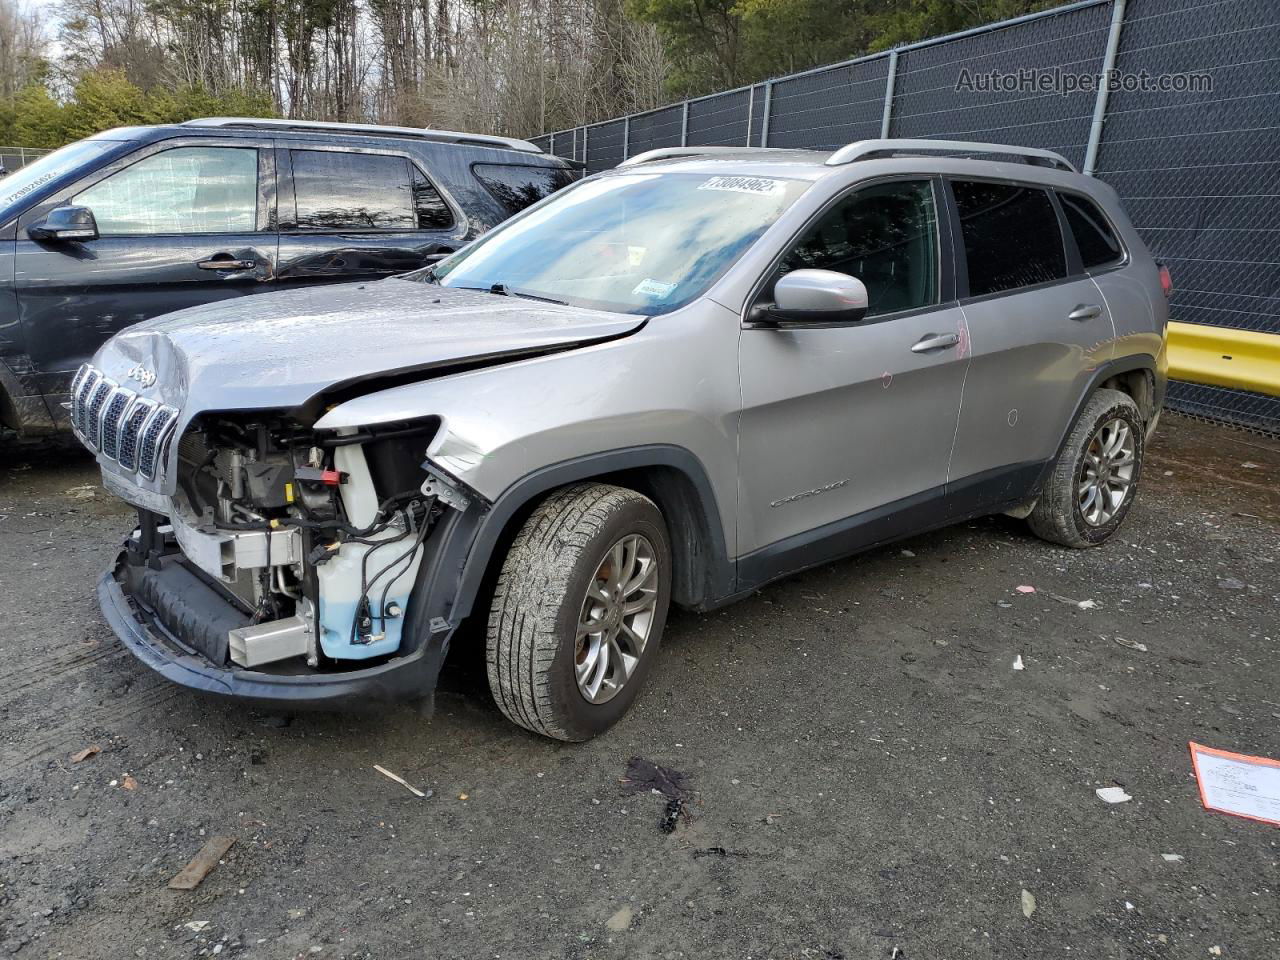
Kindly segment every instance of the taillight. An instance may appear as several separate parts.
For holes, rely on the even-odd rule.
[[[1165,265],[1161,264],[1159,267],[1159,276],[1161,287],[1166,298],[1170,298],[1173,291],[1173,285],[1171,275],[1168,269]]]

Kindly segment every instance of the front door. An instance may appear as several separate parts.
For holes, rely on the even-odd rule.
[[[19,224],[15,253],[15,288],[23,337],[41,387],[58,417],[63,411],[57,400],[66,393],[73,373],[109,336],[134,323],[184,308],[266,290],[273,282],[277,235],[273,223],[274,177],[271,151],[250,142],[167,144],[133,155],[26,214]],[[25,230],[55,207],[70,204],[91,209],[101,234],[97,240],[49,242],[31,240]]]
[[[856,189],[823,212],[784,256],[776,275],[798,268],[831,269],[858,277],[868,289],[869,311],[861,322],[833,327],[744,328],[740,348],[741,389],[739,518],[740,578],[745,585],[846,553],[897,534],[900,524],[926,526],[942,500],[967,362],[964,322],[941,266],[937,190],[934,180],[925,178],[881,182]]]

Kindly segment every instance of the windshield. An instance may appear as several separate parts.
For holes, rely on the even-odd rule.
[[[808,186],[808,182],[775,178],[697,174],[636,173],[592,180],[570,187],[413,279],[460,287],[541,298],[618,312],[656,316],[680,308],[702,294],[776,219]]]
[[[0,179],[0,224],[5,223],[25,197],[43,185],[61,176],[89,160],[119,146],[119,141],[103,140],[83,140],[63,147],[27,165]]]

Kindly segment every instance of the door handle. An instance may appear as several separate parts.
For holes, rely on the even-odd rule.
[[[255,269],[258,265],[256,260],[236,259],[228,255],[220,254],[196,263],[197,268],[204,270],[217,271],[242,271]]]
[[[1084,321],[1096,318],[1103,312],[1101,306],[1094,304],[1080,304],[1067,315],[1069,319],[1077,321]]]
[[[957,345],[960,339],[958,335],[953,333],[946,334],[928,334],[912,345],[910,349],[914,353],[924,353]]]

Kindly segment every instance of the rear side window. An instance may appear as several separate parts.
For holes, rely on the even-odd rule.
[[[1062,205],[1070,229],[1078,247],[1083,267],[1087,270],[1115,263],[1122,258],[1123,251],[1119,241],[1102,211],[1088,198],[1076,194],[1059,193],[1058,197]]]
[[[451,212],[433,185],[406,158],[386,155],[297,150],[291,152],[296,205],[296,226],[298,230],[347,231],[438,229],[450,226],[453,221]]]
[[[982,296],[1063,278],[1067,275],[1064,247],[1056,213],[1047,192],[1042,189],[1017,185],[958,180],[951,183],[958,210],[967,264],[970,296]]]
[[[477,163],[472,166],[474,175],[486,189],[505,209],[508,215],[513,215],[573,182],[576,178],[571,171],[563,168],[533,165]]]

